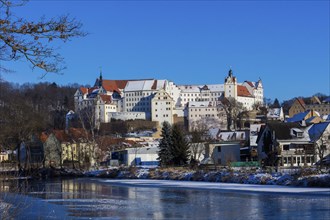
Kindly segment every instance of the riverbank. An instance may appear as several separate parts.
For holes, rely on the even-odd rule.
[[[293,173],[272,172],[260,169],[246,168],[236,169],[226,168],[222,168],[216,171],[198,170],[193,170],[185,167],[167,168],[153,168],[131,167],[117,167],[115,168],[104,169],[89,171],[85,171],[74,169],[44,169],[34,170],[28,173],[6,176],[0,176],[0,179],[5,180],[27,177],[35,179],[70,178],[75,177],[92,177],[112,179],[140,179],[163,180],[195,181],[208,182],[231,183],[246,184],[269,185],[291,186],[310,187],[319,187],[330,188],[330,173],[321,172],[315,169],[309,168],[305,168],[297,170]]]
[[[86,172],[85,171],[84,176],[93,177],[115,179],[142,179],[165,180],[196,181],[208,182],[231,183],[247,184],[268,185],[294,186],[309,187],[321,187],[330,188],[330,173],[320,173],[319,171],[311,169],[303,169],[293,174],[288,174],[277,172],[269,172],[259,169],[241,169],[235,170],[224,168],[218,171],[191,170],[187,168],[144,168],[130,167],[128,168],[117,168]]]

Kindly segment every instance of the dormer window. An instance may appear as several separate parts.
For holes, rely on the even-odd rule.
[[[297,128],[292,128],[290,134],[291,132],[291,136],[298,137],[299,138],[303,137],[303,131]]]

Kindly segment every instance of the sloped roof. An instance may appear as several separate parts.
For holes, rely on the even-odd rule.
[[[267,117],[271,118],[275,118],[280,117],[281,113],[281,110],[283,109],[279,108],[269,108],[268,110]]]
[[[120,91],[124,89],[126,87],[128,80],[102,80],[102,87],[107,91],[112,92],[116,91],[116,92],[120,93]]]
[[[304,109],[306,105],[302,98],[296,98],[297,101]]]
[[[189,102],[189,107],[208,107],[213,106],[212,103],[213,102],[205,101],[198,101],[196,102],[193,101]]]
[[[312,142],[319,140],[319,139],[322,135],[327,127],[329,126],[330,122],[321,122],[323,123],[313,124],[308,131],[308,133],[310,137],[311,141],[314,141]]]
[[[100,95],[100,97],[104,103],[105,102],[107,104],[111,103],[112,101],[112,99],[110,95]]]
[[[245,81],[248,85],[254,88],[255,86],[253,82],[249,81]]]
[[[136,91],[143,91],[158,90],[164,88],[166,80],[155,80],[151,79],[153,80],[142,80],[128,81],[128,82],[124,88],[125,92]]]
[[[84,94],[88,93],[88,89],[89,88],[81,87],[79,88],[82,93]]]
[[[206,85],[178,85],[178,88],[183,92],[194,92],[196,93],[200,92],[201,88],[204,88],[202,87],[207,86],[210,91],[213,92],[223,92],[224,90],[224,85],[222,84],[208,84]]]
[[[54,130],[53,133],[57,139],[61,142],[68,142],[74,140],[74,141],[78,141],[87,137],[85,132],[84,129],[80,128],[70,128],[68,134],[64,131],[66,130]]]
[[[291,118],[289,118],[285,121],[290,122],[299,122],[305,120],[307,115],[309,114],[309,111],[304,111],[306,112],[303,112],[296,114]]]
[[[265,125],[269,127],[269,129],[273,132],[274,130],[276,138],[282,140],[292,139],[290,132],[292,128],[302,128],[302,126],[298,123],[288,123],[270,122]]]
[[[237,95],[240,96],[248,97],[252,97],[252,96],[246,87],[241,85],[237,85]]]

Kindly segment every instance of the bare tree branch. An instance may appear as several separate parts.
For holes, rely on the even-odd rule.
[[[5,61],[10,61],[25,60],[32,65],[32,69],[37,68],[44,70],[47,72],[60,73],[65,67],[63,64],[63,59],[60,54],[56,53],[56,48],[49,45],[55,40],[65,42],[75,37],[81,37],[86,36],[86,33],[81,30],[82,26],[82,23],[73,18],[70,18],[69,15],[64,15],[57,18],[52,18],[48,20],[42,18],[37,22],[29,21],[23,18],[19,18],[12,14],[11,11],[12,7],[17,7],[22,6],[28,1],[24,0],[15,2],[8,0],[0,0],[0,60]],[[6,67],[1,66],[0,70],[6,70]]]

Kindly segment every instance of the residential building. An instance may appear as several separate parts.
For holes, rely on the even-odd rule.
[[[314,143],[315,149],[315,154],[316,160],[318,163],[322,156],[324,158],[329,158],[330,156],[330,122],[328,121],[326,122],[325,122],[314,124],[309,127],[308,132],[310,139],[311,142]]]
[[[303,112],[307,111],[308,110],[312,110],[318,112],[321,116],[330,114],[330,102],[326,98],[322,103],[317,96],[313,96],[310,101],[310,104],[306,104],[301,98],[296,98],[294,102],[291,106],[289,110],[289,117],[293,117],[293,115]]]
[[[44,146],[45,166],[52,166],[56,167],[63,166],[88,169],[89,168],[96,165],[98,161],[96,160],[97,156],[98,149],[98,145],[89,139],[83,129],[73,128],[69,128],[67,131],[63,130],[55,130],[48,134],[44,134]]]
[[[309,166],[313,165],[316,161],[314,154],[314,144],[310,142],[310,138],[308,134],[308,129],[305,125],[297,123],[291,123],[269,122],[263,128],[259,135],[257,140],[258,146],[258,156],[259,160],[271,160],[273,155],[275,155],[274,162],[279,166],[287,167],[298,166]]]
[[[286,122],[308,122],[306,121],[311,122],[315,121],[317,123],[322,121],[322,118],[321,118],[319,113],[313,110],[307,110],[307,111],[295,114],[293,117],[289,118],[286,119]],[[320,120],[317,120],[318,119]]]
[[[297,114],[302,112],[306,111],[306,105],[302,98],[296,98],[294,102],[291,106],[289,110],[289,117],[292,117]]]
[[[158,153],[159,149],[157,145],[156,147],[136,147],[126,148],[125,150],[119,151],[118,152],[118,156],[119,164],[129,166],[134,165],[141,166],[139,165],[146,166],[157,166],[159,162],[157,159],[158,157]],[[114,158],[112,159],[116,159],[118,158]]]
[[[206,129],[208,129],[212,127],[219,127],[222,129],[226,129],[227,125],[227,119],[226,114],[222,106],[221,105],[217,105],[217,102],[201,101],[190,101],[187,107],[188,114],[189,130],[201,128],[201,126],[206,127]]]
[[[207,148],[206,152],[209,152],[209,157],[211,160],[213,164],[217,164],[225,166],[229,165],[232,162],[240,162],[240,155],[241,143],[238,141],[233,141],[229,142],[228,141],[224,142],[219,142],[211,143],[207,144]]]
[[[160,89],[159,91],[155,93],[151,103],[151,117],[152,121],[158,121],[160,125],[164,122],[166,121],[170,123],[171,125],[173,122],[173,107],[174,101],[171,97],[164,89]]]
[[[267,120],[276,121],[284,121],[284,115],[283,108],[281,107],[279,108],[269,108],[267,114]]]

